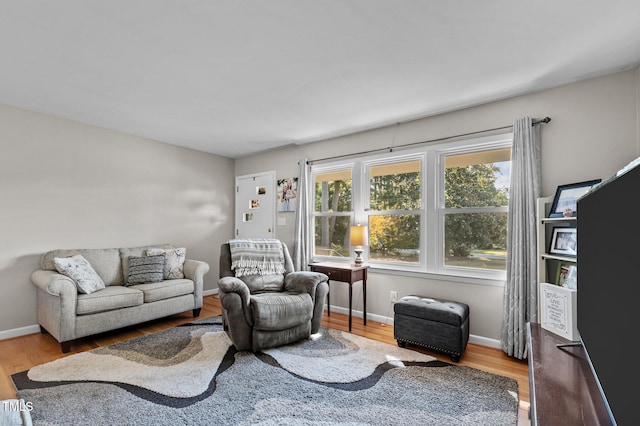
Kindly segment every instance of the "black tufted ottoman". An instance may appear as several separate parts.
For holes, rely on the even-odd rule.
[[[401,348],[409,343],[448,353],[452,361],[458,362],[462,353],[465,349],[469,338],[469,306],[463,303],[413,295],[404,297],[394,305],[394,337]]]

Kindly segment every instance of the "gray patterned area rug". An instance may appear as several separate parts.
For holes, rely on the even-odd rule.
[[[302,342],[258,353],[236,351],[222,328],[220,317],[212,317],[87,352],[71,355],[11,376],[20,397],[33,405],[31,414],[34,425],[332,425],[513,425],[517,423],[518,395],[516,380],[467,367],[451,365],[424,354],[371,340],[349,333],[326,329]]]

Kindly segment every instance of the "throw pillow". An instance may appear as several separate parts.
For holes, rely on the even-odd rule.
[[[165,254],[164,279],[179,279],[184,278],[184,264],[186,257],[186,248],[172,248],[168,249],[156,248],[152,248],[146,250],[147,256],[152,255]]]
[[[62,274],[72,279],[76,285],[78,292],[89,294],[105,288],[105,284],[103,281],[90,264],[82,255],[74,255],[74,256],[62,258],[54,258],[54,263],[57,271]]]
[[[127,280],[125,284],[127,286],[138,284],[150,283],[163,281],[163,276],[165,260],[165,254],[149,256],[132,256],[128,257],[129,264]]]

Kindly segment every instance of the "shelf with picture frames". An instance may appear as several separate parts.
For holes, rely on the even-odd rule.
[[[557,217],[548,217],[555,197],[542,197],[537,200],[537,218],[536,223],[538,243],[538,285],[539,289],[538,302],[538,320],[542,329],[549,331],[566,339],[573,340],[577,334],[575,317],[576,313],[575,307],[577,294],[577,218],[572,212],[568,212],[567,216]]]
[[[577,259],[575,255],[570,255],[554,253],[550,253],[549,250],[553,235],[553,228],[560,227],[576,228],[577,222],[577,217],[573,216],[565,217],[548,217],[550,208],[554,198],[552,195],[548,197],[542,197],[537,200],[537,225],[538,247],[538,282],[548,282],[554,284],[558,284],[555,282],[556,270],[548,271],[549,266],[554,260],[553,265],[559,265],[559,262],[570,262],[577,265]]]

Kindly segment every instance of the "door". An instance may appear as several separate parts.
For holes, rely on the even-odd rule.
[[[236,238],[275,238],[275,228],[276,186],[275,171],[270,171],[252,175],[236,176],[236,193],[235,212]]]

